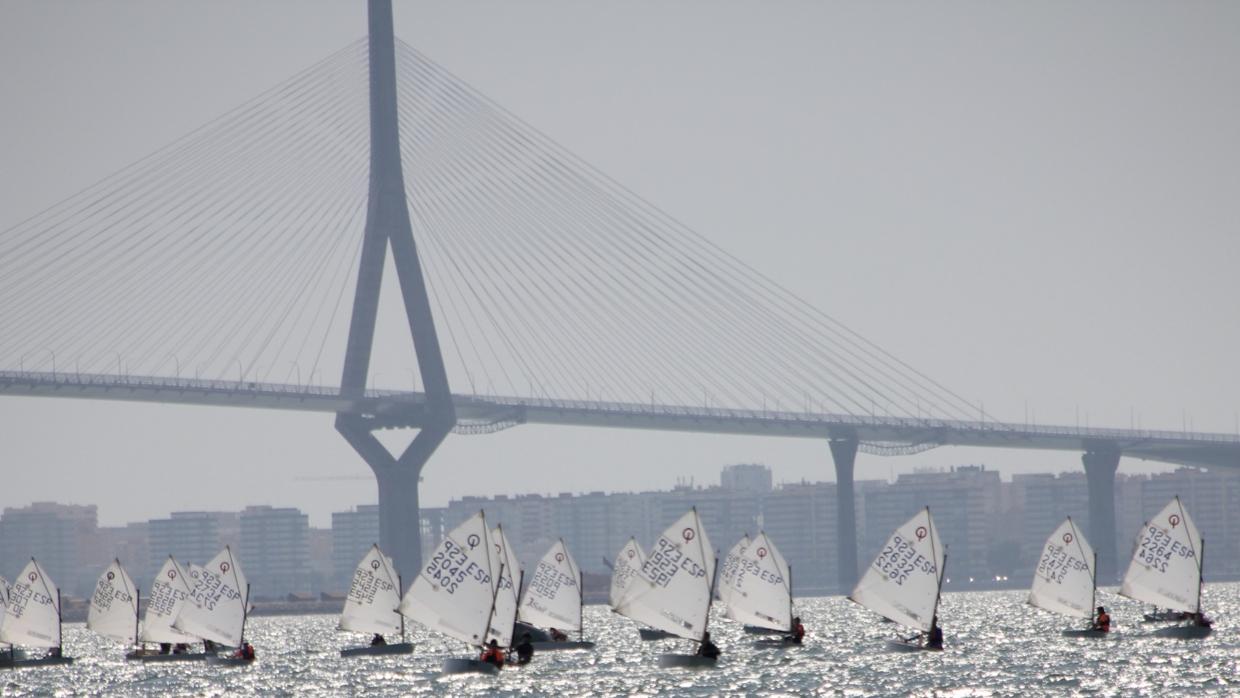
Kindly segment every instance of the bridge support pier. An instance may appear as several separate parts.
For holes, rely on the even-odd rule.
[[[832,437],[829,442],[835,468],[837,491],[837,566],[839,593],[849,594],[857,582],[858,566],[857,538],[855,504],[854,469],[859,442],[855,434],[838,437]]]
[[[1114,583],[1118,574],[1117,559],[1114,482],[1121,454],[1120,448],[1113,442],[1088,443],[1082,459],[1087,478],[1089,506],[1089,538],[1097,555],[1097,578],[1100,585]]]

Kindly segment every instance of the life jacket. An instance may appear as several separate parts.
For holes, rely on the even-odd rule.
[[[1097,620],[1097,626],[1100,631],[1105,632],[1109,632],[1111,620],[1109,614],[1105,613],[1099,613]]]
[[[494,664],[498,666],[503,665],[505,658],[504,652],[498,648],[490,648],[488,647],[482,656],[481,661]]]

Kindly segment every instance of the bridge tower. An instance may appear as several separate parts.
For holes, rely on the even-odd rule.
[[[374,435],[373,417],[355,412],[337,413],[335,427],[375,473],[379,493],[380,546],[392,556],[406,583],[412,581],[421,563],[418,487],[422,468],[456,423],[455,410],[410,221],[402,170],[396,86],[395,47],[391,0],[368,0],[370,129],[370,174],[367,216],[341,385],[341,396],[358,400],[364,395],[369,370],[384,263],[389,244],[426,397],[424,403],[415,407],[411,422],[420,431],[404,451],[394,456]]]

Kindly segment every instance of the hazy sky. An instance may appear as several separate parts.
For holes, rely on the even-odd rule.
[[[896,355],[1003,419],[1074,424],[1127,425],[1237,432],[1240,392],[1237,261],[1240,241],[1240,4],[1225,2],[964,3],[658,2],[397,2],[397,35],[599,168]],[[6,0],[0,6],[0,229],[6,229],[290,76],[365,34],[365,2],[73,2]],[[370,479],[306,481],[298,476],[365,476],[369,472],[332,428],[330,415],[26,398],[0,398],[0,507],[40,500],[98,504],[104,523],[143,519],[186,508],[235,509],[252,502],[301,507],[323,526],[330,512],[377,499]],[[451,436],[424,473],[423,502],[437,505],[464,494],[665,488],[679,475],[708,483],[727,462],[766,462],[780,481],[832,478],[825,442],[524,426],[492,436]],[[941,448],[912,458],[861,457],[858,477],[884,477],[919,466],[982,462],[1006,472],[1078,469],[1079,454]]]

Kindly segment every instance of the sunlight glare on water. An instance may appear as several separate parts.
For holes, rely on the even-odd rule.
[[[1098,596],[1116,621],[1114,637],[1102,640],[1066,639],[1059,633],[1074,622],[1027,606],[1021,591],[953,593],[944,595],[941,612],[948,649],[941,653],[890,653],[884,644],[900,630],[839,596],[798,600],[798,607],[809,633],[804,647],[758,650],[735,623],[714,619],[711,630],[724,653],[718,667],[708,670],[658,669],[658,653],[691,650],[687,641],[640,642],[634,624],[598,605],[586,608],[587,637],[599,643],[594,652],[540,652],[531,666],[506,670],[498,677],[439,675],[443,657],[467,655],[465,647],[417,629],[411,632],[416,652],[410,656],[340,659],[338,648],[366,642],[364,637],[335,632],[335,616],[253,618],[247,633],[260,655],[254,666],[222,669],[199,663],[151,665],[123,661],[124,651],[76,625],[66,626],[66,653],[78,659],[73,666],[0,671],[0,694],[7,696],[68,695],[211,696],[558,695],[693,695],[1004,696],[1240,694],[1240,584],[1208,585],[1205,606],[1216,619],[1215,634],[1202,641],[1165,640],[1144,636],[1155,626],[1140,624],[1142,607],[1107,590]]]

